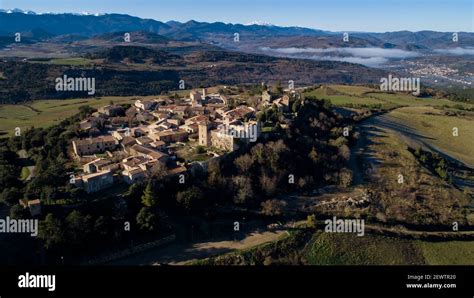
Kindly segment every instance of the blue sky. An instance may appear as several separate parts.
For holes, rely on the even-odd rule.
[[[287,26],[299,26],[336,31],[366,31],[379,32],[405,30],[415,31],[424,30],[449,31],[474,31],[474,0],[332,0],[234,0],[230,1],[222,0],[0,0],[0,7],[9,9],[14,8],[28,9],[40,12],[80,12],[103,13],[125,13],[136,16],[164,21],[174,20],[181,21],[195,20],[212,22],[221,21],[228,23],[249,23],[253,21],[258,21]]]

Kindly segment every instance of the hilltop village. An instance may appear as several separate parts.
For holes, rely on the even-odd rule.
[[[236,150],[243,143],[255,141],[261,135],[261,124],[257,117],[257,111],[273,106],[282,112],[289,111],[290,96],[295,96],[295,91],[287,92],[277,99],[268,91],[263,92],[256,107],[241,104],[231,108],[227,96],[219,93],[210,93],[205,89],[191,91],[186,98],[163,98],[147,100],[138,99],[127,109],[120,105],[111,104],[100,108],[89,117],[79,123],[79,130],[90,137],[72,140],[72,155],[81,170],[70,181],[90,194],[109,187],[120,180],[130,184],[155,176],[180,175],[195,166],[202,166],[203,161]],[[181,153],[194,152],[196,157],[194,161],[191,155],[184,159],[179,157]]]

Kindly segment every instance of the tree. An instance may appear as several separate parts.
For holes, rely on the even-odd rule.
[[[87,105],[84,105],[79,107],[80,117],[81,119],[85,118],[90,115],[97,110]]]
[[[275,96],[279,96],[283,95],[283,90],[284,92],[283,86],[282,88],[281,83],[282,82],[278,81],[273,89],[274,89],[273,91],[275,94]]]
[[[236,176],[232,178],[232,180],[233,184],[236,191],[236,193],[234,197],[234,202],[238,204],[243,204],[248,203],[253,196],[254,195],[251,180],[249,177],[243,176]]]
[[[91,218],[89,215],[85,216],[78,211],[74,210],[67,216],[65,220],[66,228],[66,234],[67,238],[71,243],[76,245],[85,243],[85,239],[91,231]]]
[[[207,152],[206,148],[203,146],[197,146],[196,149],[197,154],[203,154]]]
[[[420,157],[422,155],[422,151],[421,147],[417,147],[417,149],[415,151],[415,155],[416,157]]]
[[[221,167],[218,160],[212,159],[211,160],[208,165],[207,170],[207,182],[210,186],[214,188],[218,188],[224,184],[224,179],[222,178],[221,171]]]
[[[266,195],[271,196],[275,194],[277,190],[277,178],[275,177],[271,177],[264,173],[260,178],[260,182],[262,190],[264,191]]]
[[[254,146],[253,146],[251,150],[252,160],[256,161],[261,164],[264,163],[265,159],[265,149],[263,144],[259,143]]]
[[[317,224],[316,221],[316,217],[313,213],[312,215],[308,215],[307,218],[307,226],[311,228],[315,228]]]
[[[43,240],[44,246],[47,250],[58,247],[59,245],[63,243],[64,239],[63,235],[64,235],[61,224],[60,220],[54,218],[54,217],[50,212],[45,218],[39,225],[38,238]]]
[[[157,215],[153,213],[152,208],[148,207],[142,207],[136,217],[136,221],[138,225],[141,230],[150,231],[155,231],[158,229],[159,225],[159,219]]]
[[[103,216],[99,216],[95,221],[93,226],[93,230],[98,236],[103,237],[107,236],[109,234],[110,228],[109,218]]]
[[[225,185],[225,181],[221,174],[221,169],[219,161],[215,160],[211,160],[208,165],[208,172],[207,170],[208,176],[207,181],[209,186],[215,189],[217,189],[224,186]]]
[[[350,153],[351,155],[350,148],[346,145],[342,145],[339,149],[339,155],[346,161],[350,159]]]
[[[0,160],[0,162],[5,162],[4,164],[0,164],[0,188],[3,189],[14,186],[20,186],[21,184],[19,179],[18,178],[20,171],[17,167],[13,165],[8,163],[10,161],[6,161]]]
[[[126,199],[134,200],[134,199],[138,201],[143,193],[144,189],[144,185],[141,183],[133,183],[124,194],[124,197],[128,198]]]
[[[194,186],[189,189],[190,190],[182,191],[177,193],[177,202],[181,205],[188,211],[199,209],[203,204],[204,195],[202,191],[198,188]]]
[[[157,204],[157,199],[158,199],[155,193],[153,185],[151,181],[149,181],[145,189],[141,198],[143,205],[147,206],[145,207],[150,207],[158,205]]]
[[[11,218],[18,219],[24,219],[28,217],[29,215],[28,211],[25,208],[18,204],[14,204],[10,209],[9,214]]]
[[[273,199],[261,203],[262,211],[262,213],[268,216],[281,216],[287,204],[285,201]]]
[[[350,186],[352,184],[353,178],[353,174],[351,170],[346,168],[343,168],[339,173],[339,182],[341,186],[346,187]]]
[[[265,151],[266,159],[270,162],[270,166],[274,172],[280,172],[280,171],[284,166],[282,162],[283,161],[285,160],[283,156],[289,152],[288,148],[285,144],[283,140],[279,140],[275,142],[269,142],[269,143],[265,145]]]
[[[299,108],[300,110],[301,105],[301,101],[300,99],[296,99],[292,106],[292,112],[298,112]]]
[[[308,155],[308,157],[314,162],[312,163],[317,163],[318,161],[318,153],[315,147],[313,147],[311,151]]]
[[[253,163],[253,161],[252,157],[248,154],[244,154],[244,155],[237,157],[234,161],[234,163],[238,168],[241,174],[242,173],[247,173],[251,167]]]
[[[167,166],[163,163],[159,162],[154,166],[152,171],[151,178],[155,181],[160,181],[167,176]]]
[[[7,205],[11,206],[18,203],[18,202],[22,195],[20,191],[17,188],[13,187],[11,188],[5,188],[0,194],[0,202],[2,202],[6,204]]]
[[[332,139],[330,140],[330,144],[336,147],[340,147],[348,144],[348,139],[342,136],[341,136],[336,139]],[[338,129],[341,131],[342,131],[342,129]]]

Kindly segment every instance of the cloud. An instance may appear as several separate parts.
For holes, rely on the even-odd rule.
[[[360,64],[371,67],[377,67],[388,62],[388,59],[381,57],[371,57],[367,58],[359,57],[344,57],[324,56],[313,56],[312,59],[317,60],[323,60],[336,61],[353,63]]]
[[[283,55],[296,56],[302,58],[308,58],[318,60],[342,61],[346,62],[363,64],[363,65],[375,67],[385,63],[390,59],[400,59],[411,58],[419,56],[420,54],[416,52],[412,52],[398,49],[386,49],[373,47],[363,48],[297,48],[293,47],[285,48],[276,48],[262,47],[261,50],[267,52]]]
[[[466,48],[456,47],[458,48],[448,49],[438,49],[434,50],[435,52],[443,54],[454,55],[474,55],[474,48]]]
[[[358,57],[379,57],[393,59],[399,59],[410,58],[419,56],[419,53],[413,52],[397,49],[393,49],[371,48],[338,48],[337,50],[343,53],[352,55]]]

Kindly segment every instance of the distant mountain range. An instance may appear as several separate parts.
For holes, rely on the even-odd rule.
[[[151,19],[144,19],[124,14],[98,14],[94,15],[86,13],[82,14],[37,14],[31,11],[25,11],[18,9],[0,10],[0,36],[12,36],[17,32],[41,32],[42,37],[32,35],[31,38],[42,38],[54,36],[75,35],[88,37],[116,32],[148,31],[176,40],[198,40],[226,47],[237,48],[249,48],[248,44],[257,42],[268,47],[277,47],[281,45],[299,47],[330,47],[335,46],[397,48],[407,50],[429,50],[442,48],[467,47],[474,45],[474,33],[464,32],[458,32],[459,41],[455,43],[452,39],[452,32],[421,31],[417,32],[403,31],[380,33],[355,32],[349,33],[351,42],[345,44],[342,39],[342,33],[299,27],[283,27],[269,24],[255,23],[245,25],[241,24],[228,24],[220,22],[209,23],[205,22],[198,22],[193,20],[183,23],[175,21],[163,22]],[[234,36],[235,32],[239,34],[239,43],[235,43]]]
[[[24,10],[16,8],[12,9],[4,10],[6,9],[0,9],[0,12],[5,13],[16,13],[31,14],[36,15],[36,12],[28,10]]]
[[[52,34],[58,35],[71,34],[85,35],[90,36],[119,31],[147,31],[161,34],[167,36],[171,36],[176,39],[191,38],[197,39],[213,33],[225,33],[232,34],[236,32],[255,35],[273,34],[290,36],[291,35],[321,35],[324,31],[305,28],[295,27],[285,27],[258,25],[226,24],[220,22],[210,23],[191,21],[184,23],[172,21],[166,23],[150,19],[143,19],[123,14],[106,14],[102,15],[78,14],[36,14],[32,12],[25,13],[17,9],[8,11],[0,11],[0,29],[4,35],[6,33],[11,34],[17,32],[29,31],[36,28],[40,28]]]
[[[51,14],[55,14],[50,12],[46,13],[37,13],[33,11],[29,10],[24,10],[16,8],[12,8],[14,9],[0,9],[0,12],[7,13],[20,13],[32,15]],[[105,15],[102,13],[94,13],[82,12],[80,13],[71,13],[69,14],[80,15],[96,15],[94,16]]]

